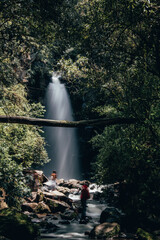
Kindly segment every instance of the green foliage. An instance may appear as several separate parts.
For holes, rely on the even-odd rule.
[[[155,240],[155,239],[153,235],[147,232],[140,228],[138,228],[137,231],[137,235],[140,240]]]
[[[91,141],[97,153],[95,165],[95,179],[101,183],[108,183],[118,181],[125,181],[131,187],[130,196],[126,205],[126,211],[135,211],[153,219],[159,215],[158,204],[160,199],[158,183],[160,179],[159,170],[159,152],[160,138],[159,123],[155,121],[159,117],[160,97],[159,93],[160,87],[159,78],[160,74],[159,7],[158,1],[116,0],[87,0],[77,1],[59,0],[55,1],[47,0],[29,1],[5,0],[0,2],[1,13],[0,38],[0,80],[1,84],[0,103],[0,115],[14,115],[39,117],[43,115],[43,108],[40,103],[36,104],[43,95],[44,90],[49,80],[50,72],[54,69],[62,72],[62,78],[76,102],[76,116],[80,119],[89,119],[104,116],[109,118],[116,117],[134,117],[139,120],[139,124],[128,126],[118,126],[96,129],[95,136]],[[9,196],[21,196],[22,191],[25,187],[23,179],[23,168],[30,167],[36,164],[42,164],[48,160],[44,147],[44,140],[40,129],[36,127],[1,124],[0,129],[1,140],[0,149],[1,160],[0,164],[1,170],[1,185],[10,194],[12,189],[17,189]],[[27,82],[29,96],[23,84],[17,84]],[[12,182],[8,177],[9,173],[13,177]],[[28,101],[27,97],[32,99],[32,104]]]
[[[24,196],[30,192],[26,185],[26,181],[24,177],[23,172],[24,168],[29,168],[33,166],[41,165],[49,161],[45,148],[45,143],[43,138],[41,135],[43,131],[39,128],[31,126],[12,124],[0,124],[0,180],[0,187],[4,188],[6,192],[7,196],[7,201],[9,205],[13,205],[18,204],[19,200]],[[31,116],[29,117],[41,116],[44,112],[44,108],[40,104],[29,104],[24,86],[20,84],[16,85],[13,85],[12,88],[7,88],[3,86],[3,91],[1,95],[0,108],[0,114],[2,115]]]
[[[55,5],[53,6],[52,1],[16,1],[5,0],[0,2],[0,7],[1,11],[0,16],[1,21],[0,28],[0,86],[1,90],[0,97],[0,115],[24,116],[31,117],[43,117],[44,113],[44,109],[40,103],[33,103],[33,97],[30,103],[28,98],[33,96],[24,85],[28,82],[28,86],[31,87],[39,81],[38,88],[45,87],[45,82],[49,75],[48,71],[51,69],[51,65],[48,61],[52,54],[48,49],[48,40],[50,39],[54,40],[54,36],[55,32],[54,27],[56,27],[56,21],[55,13],[58,13],[60,5],[64,1],[54,1]],[[19,206],[20,199],[30,193],[23,173],[23,169],[42,165],[49,161],[45,147],[45,142],[43,137],[43,132],[41,128],[29,126],[13,124],[0,124],[0,187],[4,188],[7,195],[6,199],[8,204],[11,206]],[[38,80],[36,76],[41,76]],[[49,45],[53,48],[52,44]]]
[[[128,127],[121,126],[107,127],[101,135],[95,136],[92,140],[93,145],[98,149],[97,161],[94,165],[94,169],[96,169],[95,179],[100,183],[112,183],[117,181],[121,182],[125,181],[129,187],[125,194],[129,194],[124,202],[124,211],[128,214],[135,214],[135,211],[142,216],[154,218],[159,216],[158,204],[160,196],[157,190],[159,188],[158,183],[160,179],[160,173],[159,175],[160,168],[159,163],[159,142],[160,134],[159,130],[153,129],[150,124],[147,123],[143,125],[136,125]]]
[[[158,203],[160,199],[158,183],[160,179],[159,168],[159,154],[160,138],[159,123],[155,121],[159,116],[160,94],[159,96],[160,83],[159,79],[160,73],[160,58],[159,51],[160,47],[159,34],[159,6],[158,1],[142,1],[126,0],[120,1],[114,0],[110,1],[98,0],[84,0],[78,2],[74,7],[75,11],[74,16],[76,16],[75,21],[69,14],[69,21],[73,21],[60,36],[65,36],[66,49],[59,66],[64,72],[64,76],[70,88],[77,97],[81,96],[82,107],[78,109],[77,117],[86,119],[100,116],[115,117],[134,117],[139,120],[140,124],[129,126],[120,126],[108,127],[104,131],[100,128],[95,133],[96,136],[92,139],[93,146],[97,155],[96,161],[94,167],[94,174],[97,181],[101,183],[108,183],[125,180],[130,188],[129,197],[127,198],[125,211],[129,214],[140,214],[147,218],[155,219],[159,216]],[[73,26],[77,22],[77,31]],[[68,36],[67,29],[70,34]]]

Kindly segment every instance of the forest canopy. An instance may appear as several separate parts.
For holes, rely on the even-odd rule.
[[[93,156],[90,161],[93,166],[92,175],[98,183],[126,182],[132,190],[126,203],[126,211],[137,212],[151,218],[157,218],[160,213],[159,207],[160,193],[159,189],[160,171],[160,133],[159,122],[154,120],[160,117],[160,22],[160,6],[157,0],[119,0],[61,0],[51,1],[37,0],[16,1],[2,0],[0,4],[1,13],[0,36],[0,84],[1,88],[0,99],[0,115],[32,117],[40,117],[44,114],[43,99],[45,89],[50,80],[51,73],[58,70],[61,74],[61,79],[67,86],[73,101],[75,116],[77,120],[84,120],[104,118],[129,118],[138,119],[138,122],[131,125],[118,125],[107,127],[100,126],[92,134],[92,139],[89,139],[93,147]],[[24,194],[25,184],[22,170],[37,164],[43,164],[48,161],[44,140],[40,129],[34,126],[16,125],[1,123],[0,128],[1,139],[0,150],[1,185],[11,197],[13,193],[10,189],[15,188],[12,200]],[[12,182],[7,176],[11,176]]]

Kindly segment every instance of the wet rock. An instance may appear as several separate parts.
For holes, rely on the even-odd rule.
[[[56,231],[59,227],[55,224],[53,222],[47,221],[46,220],[41,222],[40,221],[39,227],[40,225],[41,231],[40,229],[41,233],[52,233]]]
[[[57,179],[56,181],[58,186],[63,186],[65,182],[65,180],[63,179]]]
[[[56,199],[66,198],[66,196],[62,193],[56,190],[48,192],[43,192],[43,193],[46,197],[55,199],[58,200]]]
[[[156,239],[160,239],[160,228],[159,230],[156,230],[152,233],[158,238]]]
[[[69,210],[70,206],[66,203],[61,201],[54,200],[54,199],[45,198],[45,201],[47,205],[48,205],[52,212],[53,213],[60,212],[64,212],[64,210],[68,208]]]
[[[62,183],[58,185],[61,186],[69,188],[69,189],[76,188],[76,189],[81,188],[81,186],[80,181],[79,181],[75,179],[71,179],[67,181],[63,181],[63,183],[61,182]]]
[[[37,170],[28,170],[30,169],[26,170],[28,169],[24,170],[24,175],[26,176],[26,180],[29,187],[30,187],[32,191],[38,190],[38,189],[44,182],[48,181],[48,178],[44,175],[43,171]]]
[[[24,214],[20,213],[15,210],[7,209],[7,211],[4,211],[5,209],[0,212],[0,235],[13,240],[35,240],[39,236],[39,232],[37,226],[34,225],[31,221],[29,217]]]
[[[37,203],[41,201],[43,201],[44,195],[43,193],[39,188],[38,191],[34,192],[31,192],[31,196],[25,200],[28,202],[37,202]]]
[[[33,212],[40,213],[51,213],[51,211],[48,205],[46,205],[43,201],[38,203],[37,208],[36,206],[33,210],[35,211]]]
[[[103,210],[100,216],[100,223],[108,222],[112,222],[110,223],[115,222],[119,223],[121,222],[122,214],[119,210],[113,207],[107,207],[107,208]]]
[[[90,186],[90,190],[95,190],[97,187],[97,185],[95,184],[91,184]]]
[[[49,213],[38,213],[37,212],[36,217],[40,219],[44,219],[48,214]]]
[[[40,202],[43,201],[44,197],[44,196],[43,192],[39,189],[38,189],[36,197],[34,201],[36,202]]]
[[[41,180],[41,183],[43,183],[49,180],[48,179],[44,174],[43,171],[39,170],[34,170],[39,176]]]
[[[7,208],[8,208],[8,206],[6,202],[5,203],[6,194],[5,190],[2,188],[0,188],[0,210]]]
[[[97,191],[97,192],[94,193],[93,198],[94,200],[99,201],[100,201],[102,197],[102,193]]]
[[[63,220],[59,221],[59,224],[68,224],[66,225],[70,224],[70,221],[69,220]]]
[[[3,201],[0,201],[0,210],[7,208],[8,208],[8,206],[5,201],[1,200]]]
[[[63,193],[56,190],[48,192],[43,192],[43,193],[45,197],[60,201],[64,201],[65,202],[71,206],[72,206],[72,202],[74,202],[70,199],[64,194]]]
[[[89,238],[94,239],[104,239],[111,238],[115,236],[119,236],[118,235],[120,231],[120,227],[119,224],[115,223],[109,223],[105,222],[105,223],[95,226],[91,232],[90,231]]]
[[[71,210],[67,210],[62,214],[60,214],[61,218],[64,220],[71,220],[79,218],[78,217],[78,215],[75,211]]]
[[[72,194],[76,195],[80,193],[80,188],[73,188],[71,189],[70,190],[70,194]]]
[[[154,240],[155,239],[152,234],[151,234],[140,228],[138,228],[136,233],[138,237],[139,240]]]
[[[57,226],[53,223],[54,222],[43,220],[45,221],[41,221],[40,224],[41,227],[44,227],[48,229],[50,228],[54,228],[53,227],[57,229],[59,227]]]
[[[118,238],[115,239],[120,240],[118,239],[122,240],[133,240],[138,239],[136,234],[130,233],[124,233],[122,232],[120,233]]]
[[[70,194],[71,189],[70,189],[66,187],[58,186],[57,189],[60,193],[61,192],[67,196]]]
[[[34,212],[34,209],[38,207],[38,203],[33,202],[35,203],[29,203],[25,202],[27,203],[23,203],[21,207],[23,212],[26,211],[30,212]]]
[[[91,182],[87,180],[82,180],[84,181],[79,181],[79,184],[82,185],[87,184],[88,186],[92,183]]]
[[[76,188],[74,189],[81,188],[81,181],[74,179],[70,179],[69,181],[68,179],[68,183],[71,189],[72,188]]]

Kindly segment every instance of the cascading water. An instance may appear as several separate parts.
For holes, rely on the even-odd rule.
[[[48,146],[47,145],[47,150],[49,157],[52,160],[47,164],[46,164],[43,170],[48,177],[52,172],[52,170],[57,170],[58,178],[71,179],[71,178],[80,179],[80,169],[78,155],[78,146],[76,130],[75,128],[51,127],[45,127],[44,132],[45,130],[45,135]],[[46,114],[45,118],[49,119],[58,120],[64,120],[73,121],[73,114],[71,106],[70,99],[64,84],[61,84],[59,80],[60,75],[53,74],[52,79],[52,83],[50,83],[47,89],[46,94],[45,100],[46,110]]]

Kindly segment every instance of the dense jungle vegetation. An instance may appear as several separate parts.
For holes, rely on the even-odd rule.
[[[130,215],[152,221],[157,223],[160,213],[160,127],[160,110],[160,6],[157,0],[78,0],[0,0],[0,7],[0,115],[38,117],[42,117],[44,113],[43,100],[45,89],[50,80],[52,71],[60,71],[62,75],[62,81],[65,82],[72,97],[76,120],[106,117],[110,118],[119,117],[131,117],[139,119],[139,123],[127,125],[119,124],[105,128],[101,127],[95,129],[92,133],[92,138],[88,139],[93,148],[91,165],[93,165],[92,174],[95,182],[102,183],[125,182],[128,189],[128,195],[124,198],[125,210]],[[49,161],[45,148],[45,143],[41,127],[11,124],[0,124],[0,187],[5,189],[9,206],[18,204],[23,196],[29,193],[23,173],[23,169],[44,164]]]

